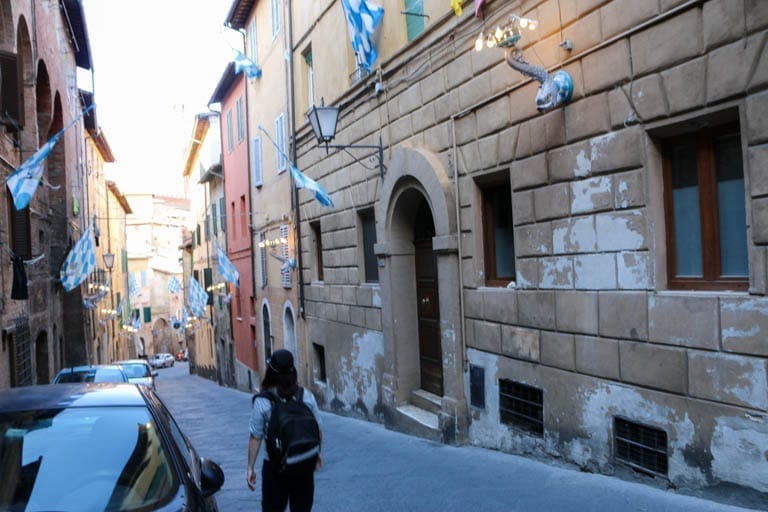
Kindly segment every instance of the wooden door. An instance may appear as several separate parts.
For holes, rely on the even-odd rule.
[[[443,395],[442,351],[441,343],[436,256],[432,249],[432,237],[425,239],[415,240],[415,269],[417,289],[419,350],[421,385],[422,389],[439,396]]]

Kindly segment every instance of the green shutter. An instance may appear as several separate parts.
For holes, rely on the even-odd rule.
[[[424,31],[424,17],[418,14],[424,14],[423,4],[423,0],[405,0],[405,11],[412,14],[405,14],[407,35],[408,41],[410,41],[414,39]]]
[[[145,307],[143,308],[144,318],[144,323],[150,323],[151,321],[151,308],[149,307]]]

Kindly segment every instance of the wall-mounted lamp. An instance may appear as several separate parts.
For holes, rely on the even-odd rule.
[[[330,145],[329,142],[333,140],[335,136],[339,111],[338,107],[325,106],[322,100],[320,106],[313,105],[306,115],[312,127],[313,132],[319,143],[325,144],[327,154],[329,148],[344,150],[348,148],[369,149],[376,149],[378,156],[378,163],[380,176],[383,180],[384,175],[383,156],[383,148],[380,136],[378,145]]]
[[[105,267],[111,272],[113,268],[115,259],[115,255],[112,253],[108,252],[103,254],[103,259]]]

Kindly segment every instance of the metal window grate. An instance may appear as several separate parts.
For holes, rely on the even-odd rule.
[[[499,380],[499,410],[501,422],[538,434],[543,434],[543,394],[542,390],[523,384],[509,380]]]
[[[615,456],[617,460],[624,462],[635,468],[666,477],[668,469],[667,440],[667,435],[665,431],[652,427],[633,422],[619,417],[614,417]]]
[[[485,375],[484,368],[479,366],[470,365],[470,402],[472,406],[484,409],[485,407],[485,392],[484,383]]]

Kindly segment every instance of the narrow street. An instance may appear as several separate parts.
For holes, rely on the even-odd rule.
[[[316,475],[315,511],[322,511],[485,511],[644,511],[648,512],[679,511],[725,511],[752,510],[713,502],[615,478],[571,470],[507,454],[471,447],[454,447],[437,444],[386,430],[383,426],[323,412],[324,450],[324,467]],[[159,370],[157,385],[158,392],[200,454],[219,462],[225,473],[226,481],[217,498],[220,510],[227,512],[259,510],[260,492],[249,492],[245,483],[245,471],[250,395],[188,374],[188,363],[177,363],[173,368]],[[757,510],[766,509],[764,504],[755,506]]]

